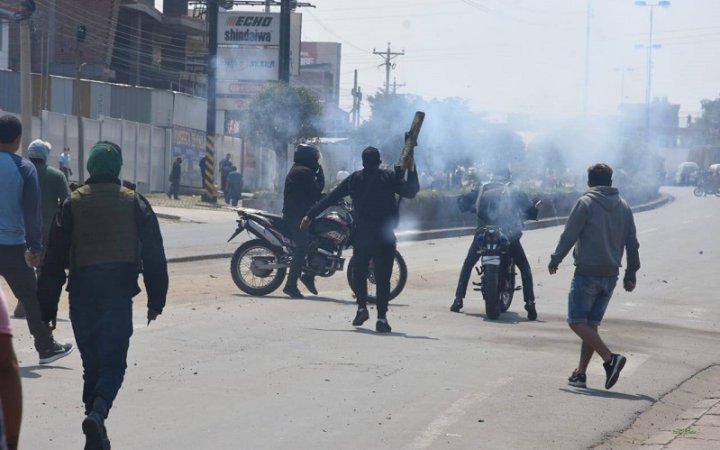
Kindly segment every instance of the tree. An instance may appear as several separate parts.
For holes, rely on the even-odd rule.
[[[701,101],[702,114],[700,118],[696,119],[693,125],[703,130],[705,135],[705,143],[710,144],[717,144],[720,137],[720,98],[713,100],[705,99]]]
[[[322,109],[318,100],[311,92],[304,88],[295,88],[282,84],[275,84],[259,94],[251,101],[242,127],[243,135],[257,144],[273,148],[277,158],[278,168],[278,174],[284,174],[287,170],[287,146],[303,139],[317,138],[322,134],[320,124]]]

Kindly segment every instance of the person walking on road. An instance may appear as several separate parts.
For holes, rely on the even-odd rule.
[[[7,115],[0,118],[0,276],[4,277],[12,292],[24,308],[29,329],[34,339],[34,344],[39,356],[39,364],[48,364],[68,355],[73,349],[72,343],[62,344],[55,341],[51,330],[43,323],[37,297],[37,280],[33,268],[41,265],[43,251],[41,194],[37,173],[33,164],[15,154],[19,147],[22,133],[22,126],[19,120],[12,116]]]
[[[170,176],[169,175],[170,188],[167,194],[169,198],[174,198],[175,200],[179,200],[179,186],[181,177],[182,161],[182,157],[177,157],[172,166]]]
[[[145,198],[121,185],[119,177],[122,161],[121,148],[113,143],[102,140],[92,148],[86,165],[91,178],[65,201],[53,224],[45,258],[38,284],[38,297],[42,310],[42,319],[51,327],[55,326],[60,292],[66,280],[65,270],[69,269],[68,285],[71,323],[83,363],[83,400],[86,416],[81,426],[86,437],[86,449],[109,449],[110,445],[105,426],[105,420],[121,386],[127,365],[128,343],[133,332],[132,313],[132,298],[139,293],[138,274],[142,271],[148,299],[147,308],[148,325],[161,314],[165,305],[168,286],[167,264],[157,217]]]
[[[17,450],[18,444],[22,413],[22,395],[21,380],[18,363],[12,343],[12,333],[8,311],[2,289],[0,289],[0,449]]]
[[[586,371],[594,351],[603,359],[606,375],[605,389],[610,389],[617,381],[626,361],[625,356],[611,352],[598,333],[598,329],[617,283],[623,252],[627,252],[623,288],[630,293],[636,287],[636,274],[640,266],[636,229],[632,212],[625,200],[621,198],[617,189],[612,187],[612,168],[605,163],[598,163],[588,168],[588,190],[576,203],[571,211],[554,253],[550,257],[548,268],[551,275],[556,273],[562,260],[574,246],[575,273],[572,281],[568,298],[568,322],[570,327],[582,340],[579,363],[567,382],[572,386],[586,388]]]
[[[70,148],[65,146],[63,151],[59,157],[59,167],[60,171],[64,174],[66,179],[69,180],[69,178],[72,174],[71,165]],[[79,181],[82,182],[82,180]]]
[[[309,242],[309,236],[307,231],[300,228],[301,221],[313,204],[320,199],[325,185],[325,181],[323,169],[319,162],[320,153],[316,147],[306,144],[299,144],[294,153],[294,164],[286,176],[284,188],[283,217],[291,232],[295,247],[287,280],[283,292],[292,298],[300,299],[304,297],[297,287],[298,278],[312,294],[317,295],[313,274],[306,274],[300,276],[308,250]]]
[[[220,161],[219,166],[219,170],[221,178],[221,188],[223,192],[227,189],[227,179],[228,175],[231,171],[234,166],[231,160],[231,155],[229,152],[224,159]]]
[[[242,196],[243,178],[241,174],[234,165],[232,165],[227,175],[226,183],[226,190],[224,191],[226,203],[236,207]]]
[[[50,143],[37,139],[30,143],[28,150],[28,158],[34,165],[36,169],[40,186],[42,206],[43,234],[43,245],[46,245],[51,223],[61,204],[69,194],[70,191],[66,177],[59,170],[47,165],[47,159],[52,147]],[[14,313],[15,318],[25,318],[25,313],[21,303],[17,303]]]
[[[355,172],[346,178],[324,198],[318,202],[308,211],[301,224],[302,228],[306,229],[318,214],[344,197],[350,196],[353,204],[355,220],[353,226],[354,290],[357,296],[358,310],[352,325],[359,326],[369,319],[367,307],[367,280],[370,261],[374,261],[374,272],[377,288],[377,313],[376,332],[387,333],[392,331],[386,317],[390,293],[390,281],[396,248],[396,237],[393,230],[397,226],[399,205],[396,195],[407,198],[414,198],[419,190],[418,178],[414,163],[410,164],[406,181],[401,175],[401,171],[380,169],[381,159],[379,150],[373,147],[367,147],[362,153],[363,169]]]

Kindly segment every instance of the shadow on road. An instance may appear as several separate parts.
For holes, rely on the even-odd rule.
[[[371,335],[383,337],[385,336],[394,337],[401,337],[409,339],[439,340],[439,338],[424,336],[409,335],[405,333],[398,332],[384,333],[378,333],[370,329],[365,328],[343,329],[332,329],[310,328],[305,328],[307,329],[316,331],[337,332],[346,332],[350,333]]]
[[[631,394],[591,388],[579,388],[575,389],[565,388],[558,389],[563,392],[588,396],[611,398],[622,400],[644,401],[655,402],[655,398],[646,395],[638,394]]]
[[[52,369],[53,370],[57,369],[66,370],[74,370],[71,368],[62,366],[50,365],[36,365],[34,366],[20,367],[20,372],[21,378],[29,378],[27,379],[41,378],[42,375],[37,372],[44,370]]]
[[[476,313],[467,313],[464,315],[475,317],[481,317],[485,321],[493,323],[517,324],[529,321],[527,319],[514,312],[506,312],[501,314],[499,318],[494,320],[487,318],[486,314]]]

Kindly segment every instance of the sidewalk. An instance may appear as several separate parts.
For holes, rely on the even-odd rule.
[[[694,375],[661,398],[639,416],[628,429],[614,436],[595,448],[605,450],[617,450],[632,449],[653,450],[720,449],[720,365],[713,365]]]

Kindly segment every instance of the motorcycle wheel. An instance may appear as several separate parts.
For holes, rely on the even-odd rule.
[[[702,197],[704,193],[704,190],[700,187],[699,186],[694,188],[693,193],[696,197]]]
[[[261,257],[270,261],[277,261],[279,255],[269,247],[261,239],[255,239],[243,243],[235,252],[232,258],[230,269],[233,280],[238,287],[245,293],[255,296],[263,296],[271,293],[277,289],[284,281],[286,274],[286,268],[274,269],[270,269],[260,268],[255,265],[254,258]]]
[[[515,290],[514,275],[510,273],[507,274],[507,279],[502,282],[502,287],[499,291],[499,304],[500,312],[503,313],[507,311],[511,305],[513,298]],[[512,265],[509,271],[509,273],[512,269]]]
[[[405,286],[407,281],[407,266],[401,254],[396,249],[394,257],[393,268],[390,280],[390,291],[389,302],[398,296]],[[375,304],[377,299],[376,292],[376,283],[373,268],[372,261],[371,261],[368,273],[367,281],[368,303]],[[346,271],[348,284],[355,295],[356,293],[354,286],[353,274],[354,258],[350,257]]]
[[[498,318],[500,314],[499,281],[499,266],[491,265],[484,266],[482,285],[482,292],[485,303],[486,315],[488,319],[494,320]]]

